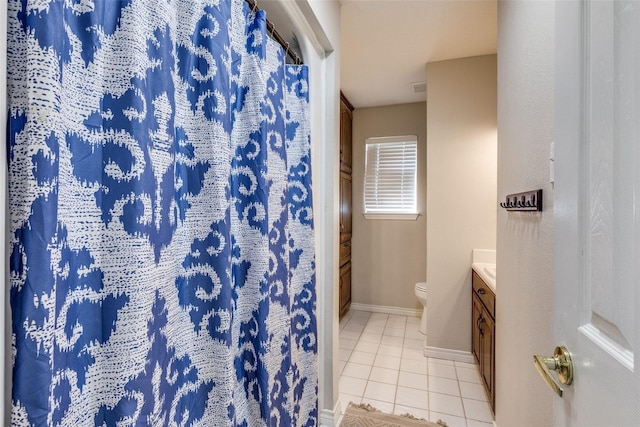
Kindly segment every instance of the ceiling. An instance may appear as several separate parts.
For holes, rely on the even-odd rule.
[[[413,84],[426,81],[426,62],[497,53],[497,0],[340,0],[341,6],[341,88],[351,103],[358,108],[426,101],[426,92],[414,93]],[[268,19],[275,24],[277,31],[298,51],[292,22],[276,0],[259,0],[260,7],[266,10]]]
[[[357,108],[426,101],[426,92],[415,93],[412,84],[426,81],[426,63],[436,61],[496,53],[497,49],[497,2],[493,0],[341,0],[341,88],[351,103]]]

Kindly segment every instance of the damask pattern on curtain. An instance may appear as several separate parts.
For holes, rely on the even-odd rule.
[[[283,49],[268,37],[264,12],[251,12],[243,0],[9,0],[8,36],[10,257],[13,363],[12,420],[13,425],[60,426],[313,426],[317,425],[317,343],[308,83],[306,66],[285,65]]]

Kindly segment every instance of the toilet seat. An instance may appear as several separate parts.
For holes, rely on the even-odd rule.
[[[415,294],[419,302],[423,306],[422,310],[419,330],[422,334],[426,335],[427,318],[426,306],[427,302],[427,282],[419,282],[415,284]]]
[[[421,283],[416,283],[415,288],[415,290],[421,292],[425,292],[427,289],[427,283],[425,282],[419,282]]]

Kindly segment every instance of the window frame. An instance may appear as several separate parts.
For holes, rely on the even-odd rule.
[[[365,139],[365,150],[362,203],[363,214],[366,219],[383,220],[416,220],[420,214],[418,206],[418,139],[416,135],[400,135],[402,136],[379,137],[371,137]],[[407,143],[407,142],[415,144],[415,162],[413,165],[413,180],[414,178],[413,189],[414,193],[413,196],[414,208],[412,212],[400,211],[376,212],[367,211],[366,197],[367,193],[366,189],[368,166],[368,145],[376,144]]]

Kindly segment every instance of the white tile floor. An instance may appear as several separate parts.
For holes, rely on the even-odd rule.
[[[343,410],[350,401],[356,403],[368,403],[385,412],[399,414],[407,413],[433,421],[442,420],[450,427],[493,427],[493,420],[476,366],[471,364],[432,358],[423,356],[424,336],[419,333],[419,318],[351,310],[340,320],[340,380],[339,387],[341,403]]]

